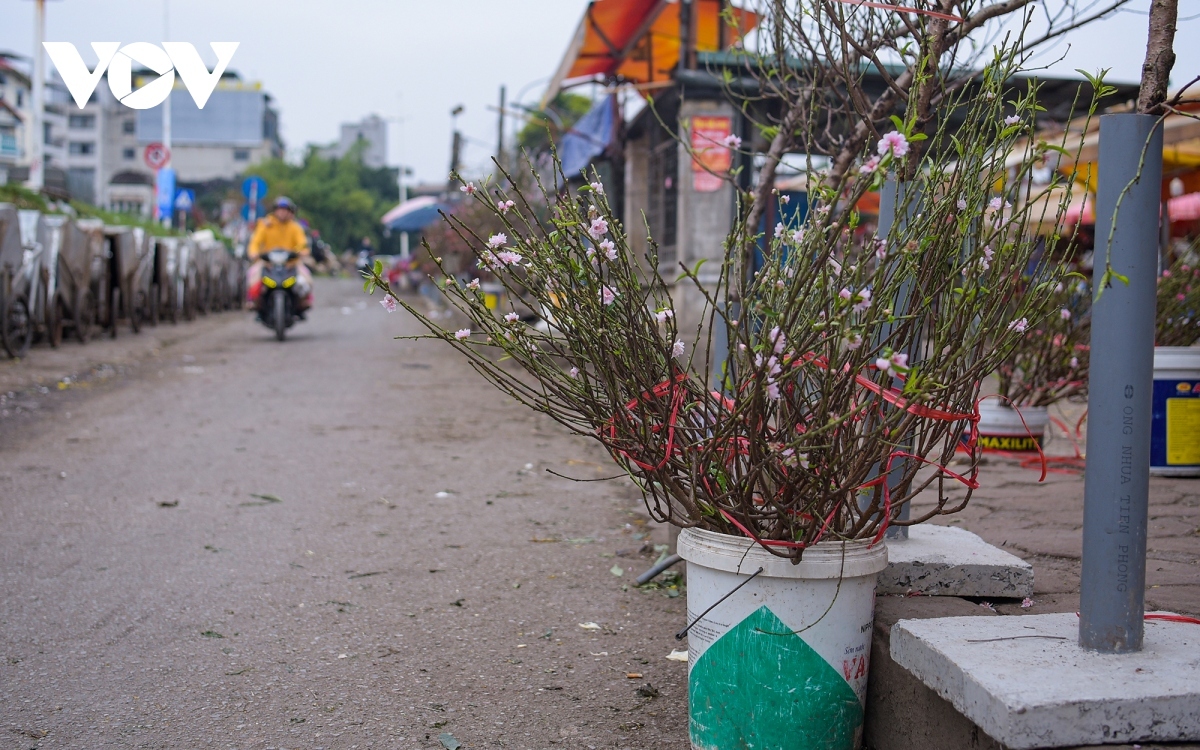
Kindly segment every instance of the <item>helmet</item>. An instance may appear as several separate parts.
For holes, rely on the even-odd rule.
[[[296,210],[295,204],[287,196],[279,196],[275,202],[275,209],[283,208],[291,211],[295,214]]]

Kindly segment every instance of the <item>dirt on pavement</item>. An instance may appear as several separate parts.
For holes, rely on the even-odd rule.
[[[615,473],[600,447],[519,406],[483,383],[453,352],[435,342],[395,341],[393,336],[420,332],[405,314],[388,315],[351,280],[318,280],[318,308],[281,345],[246,313],[229,313],[54,352],[38,347],[25,363],[0,362],[0,746],[18,748],[365,748],[686,748],[686,663],[667,660],[686,612],[677,590],[638,590],[631,578],[652,563],[666,530],[649,525],[639,498],[627,482],[570,482],[545,470],[591,480]]]

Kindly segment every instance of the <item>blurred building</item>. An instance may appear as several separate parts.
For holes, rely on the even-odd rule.
[[[362,153],[362,162],[365,166],[375,169],[385,167],[387,159],[387,121],[373,113],[357,123],[343,123],[340,127],[339,143],[317,150],[323,158],[339,159],[344,156],[357,144],[361,141],[365,143]]]
[[[269,94],[262,90],[261,82],[244,82],[234,73],[227,71],[202,110],[197,108],[190,94],[178,83],[171,96],[172,165],[180,183],[199,183],[235,178],[254,163],[270,158],[283,156],[283,145],[279,135],[279,118]],[[136,144],[141,147],[163,140],[161,108],[146,110],[127,110],[136,115]]]
[[[6,53],[0,53],[0,183],[7,182],[8,171],[20,163],[25,151],[24,138],[24,122],[28,115],[30,88],[29,77],[13,65],[14,56]]]

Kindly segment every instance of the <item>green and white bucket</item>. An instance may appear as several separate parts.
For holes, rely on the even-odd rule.
[[[805,551],[798,566],[766,551],[752,540],[698,529],[682,530],[677,551],[687,562],[688,620],[689,624],[762,566],[763,572],[701,618],[689,629],[689,730],[693,750],[855,750],[861,742],[873,621],[876,578],[887,564],[887,545],[868,546],[869,542],[822,542]]]

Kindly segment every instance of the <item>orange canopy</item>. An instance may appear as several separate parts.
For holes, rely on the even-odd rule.
[[[577,80],[617,78],[639,84],[667,81],[678,64],[680,52],[680,3],[666,0],[593,0],[588,6],[569,47],[547,90],[545,101],[552,99],[565,84]],[[696,50],[703,52],[721,51],[721,0],[692,0]],[[723,47],[727,49],[735,44],[757,24],[757,14],[734,7],[733,12],[736,25],[726,25]]]

